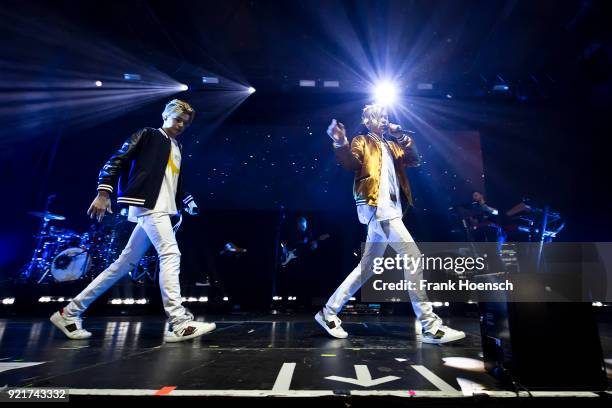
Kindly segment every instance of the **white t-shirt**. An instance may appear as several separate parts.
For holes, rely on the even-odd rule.
[[[382,160],[378,200],[378,206],[376,207],[365,204],[357,206],[358,216],[361,223],[368,224],[375,213],[375,217],[377,221],[389,220],[402,217],[402,212],[399,187],[394,165],[394,159],[389,145],[384,141],[380,143],[382,151]],[[391,200],[394,196],[395,201]]]
[[[156,203],[153,209],[133,206],[129,206],[128,221],[137,222],[138,217],[155,213],[160,213],[167,214],[172,216],[178,213],[175,199],[178,186],[178,181],[181,163],[181,154],[180,149],[176,140],[167,136],[163,129],[159,129],[164,136],[168,137],[171,141],[171,150],[165,171],[160,190]]]

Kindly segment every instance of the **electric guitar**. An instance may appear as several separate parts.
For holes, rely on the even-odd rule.
[[[285,243],[281,243],[283,254],[283,258],[280,263],[283,268],[290,263],[293,259],[297,259],[299,256],[299,251],[303,248],[297,247],[289,250]],[[325,240],[329,238],[331,234],[323,234],[318,238],[309,242],[304,245],[310,245],[314,242],[320,242]]]

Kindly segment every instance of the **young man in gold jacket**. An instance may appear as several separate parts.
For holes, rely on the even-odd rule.
[[[420,257],[420,253],[411,235],[406,228],[402,220],[403,213],[400,198],[400,191],[406,196],[408,205],[412,205],[412,198],[409,184],[404,168],[419,166],[419,159],[412,138],[396,124],[389,123],[386,109],[380,105],[367,105],[362,111],[362,122],[367,129],[367,133],[356,136],[349,145],[343,124],[333,120],[327,132],[332,139],[336,156],[340,164],[346,169],[354,172],[354,193],[359,221],[368,227],[367,237],[361,261],[338,288],[321,311],[315,315],[315,319],[332,337],[345,338],[349,335],[342,327],[338,314],[349,299],[373,274],[372,265],[375,258],[383,256],[388,244],[401,256],[407,255],[416,259]],[[409,294],[417,319],[421,325],[422,331],[421,340],[426,343],[440,344],[465,338],[465,333],[444,326],[442,320],[433,311],[432,304],[428,300],[426,292],[422,290],[410,290]],[[423,269],[419,268],[408,280],[416,282],[422,277]]]

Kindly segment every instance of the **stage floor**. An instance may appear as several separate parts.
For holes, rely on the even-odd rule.
[[[297,397],[346,395],[414,397],[464,397],[484,393],[497,397],[516,397],[514,390],[501,388],[494,378],[485,373],[482,361],[479,326],[476,318],[453,318],[445,320],[451,327],[464,330],[468,336],[463,340],[443,346],[421,344],[412,318],[351,316],[344,317],[344,326],[351,335],[346,340],[332,339],[308,315],[290,316],[207,316],[207,320],[217,322],[217,330],[194,341],[179,343],[162,343],[163,317],[140,317],[86,318],[84,326],[94,333],[90,340],[69,341],[45,319],[0,319],[0,386],[19,387],[48,387],[69,388],[71,396],[100,394],[108,396],[131,395],[150,396],[156,394],[202,396],[290,396]],[[599,327],[609,374],[612,361],[612,326],[604,323]],[[593,396],[597,394],[576,392],[574,396]]]

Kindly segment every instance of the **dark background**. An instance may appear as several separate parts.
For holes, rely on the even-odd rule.
[[[84,213],[95,194],[97,172],[112,151],[139,126],[159,126],[164,103],[176,96],[190,102],[198,113],[194,125],[180,138],[185,148],[183,167],[188,189],[195,195],[203,214],[186,220],[180,235],[184,282],[197,282],[205,272],[216,271],[222,280],[246,280],[249,291],[269,291],[279,207],[286,207],[288,226],[299,213],[309,215],[316,234],[328,232],[333,236],[322,245],[317,265],[308,278],[317,294],[326,295],[357,262],[351,251],[358,247],[364,232],[358,223],[351,194],[351,175],[338,168],[325,130],[332,116],[344,122],[352,135],[359,130],[359,110],[370,101],[367,82],[374,72],[391,72],[402,86],[401,109],[392,118],[417,132],[416,140],[425,164],[408,172],[416,196],[415,207],[404,220],[418,241],[448,239],[447,204],[467,202],[472,188],[485,190],[490,204],[504,211],[527,197],[537,206],[549,205],[567,219],[560,241],[606,241],[611,239],[609,169],[611,65],[610,14],[605,1],[324,1],[243,1],[211,2],[114,1],[99,3],[68,1],[42,2],[3,2],[0,6],[0,159],[4,172],[0,209],[4,216],[0,228],[0,272],[5,279],[14,275],[30,256],[38,220],[25,213],[43,209],[48,195],[57,195],[49,209],[68,217],[63,226],[82,233],[90,225]],[[140,72],[148,86],[178,82],[190,85],[188,92],[157,94],[147,88],[134,96],[118,85],[124,72]],[[250,250],[241,267],[228,266],[216,255],[228,240]],[[340,89],[298,88],[299,79],[339,80]],[[233,106],[237,88],[252,85],[257,92]],[[103,99],[91,83],[100,77],[111,97]],[[202,85],[202,75],[221,77],[219,87]],[[433,90],[421,91],[414,84],[433,83]],[[493,92],[493,85],[508,85],[508,92]]]

